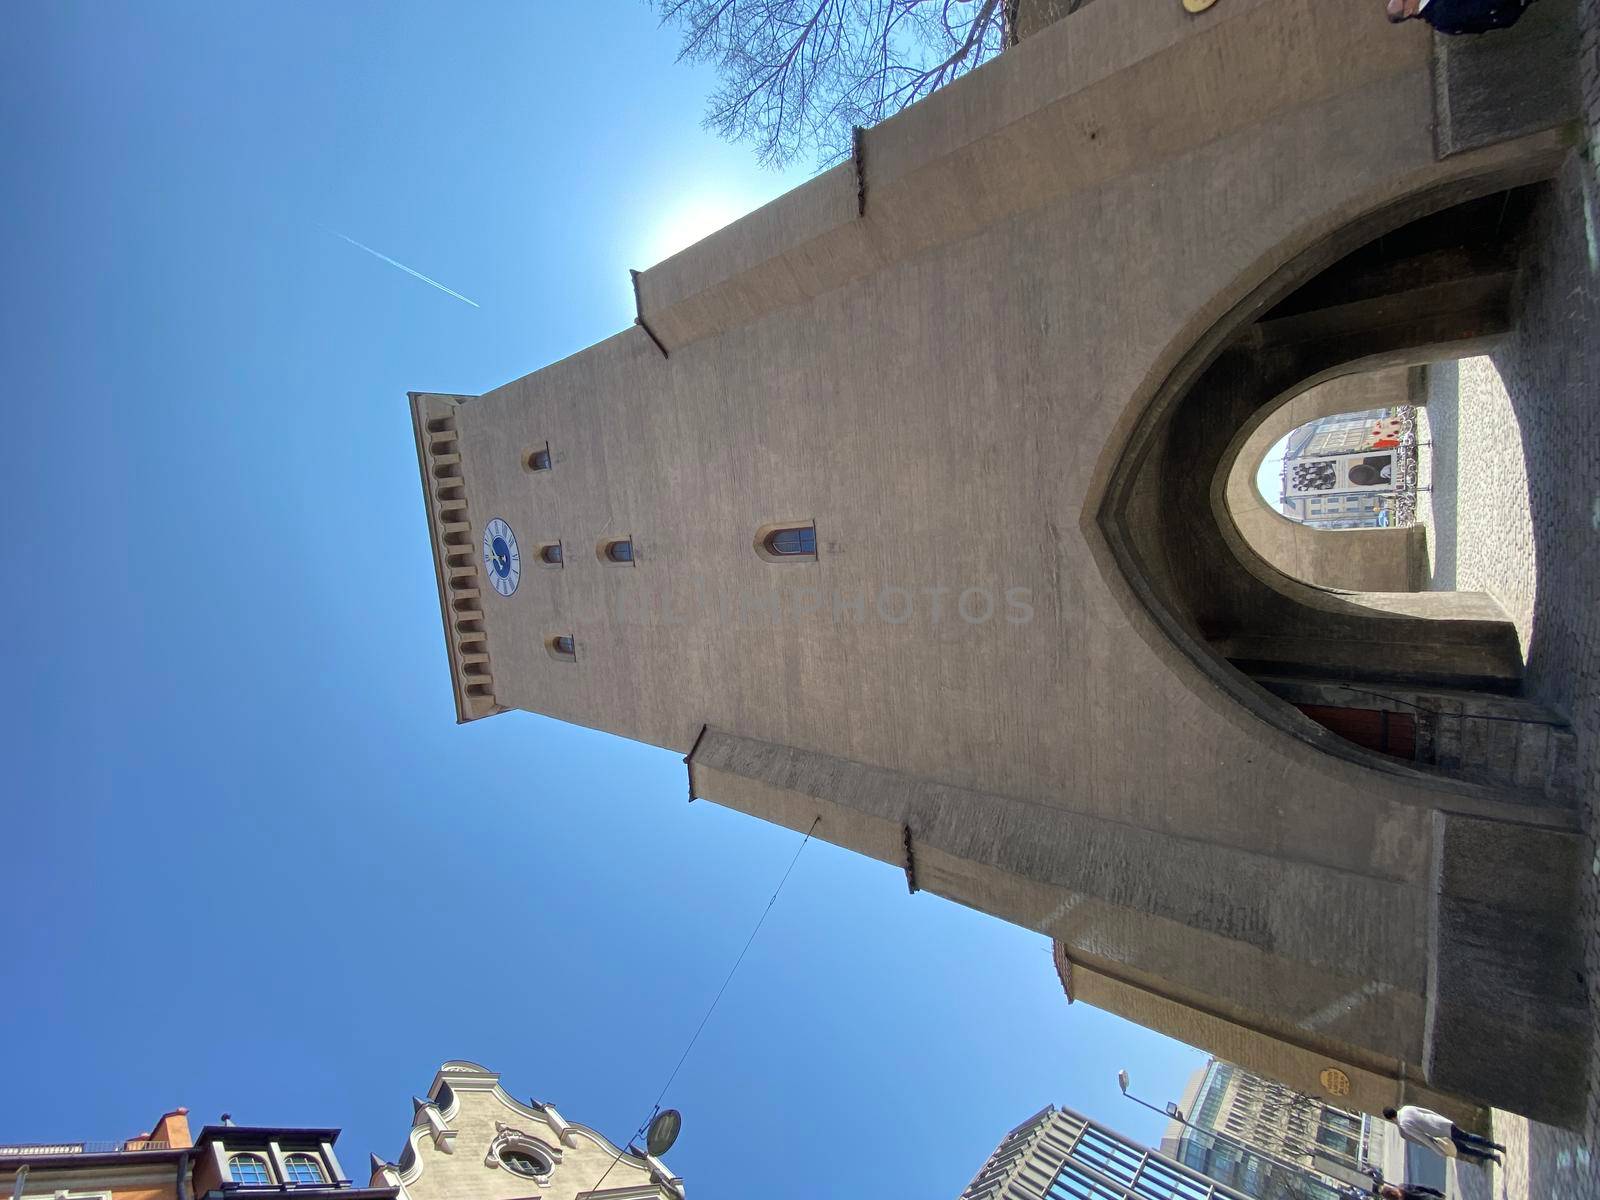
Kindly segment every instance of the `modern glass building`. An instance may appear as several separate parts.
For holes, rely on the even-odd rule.
[[[959,1200],[1249,1200],[1245,1195],[1168,1156],[1141,1145],[1073,1111],[1050,1106],[1009,1132],[964,1192]]]

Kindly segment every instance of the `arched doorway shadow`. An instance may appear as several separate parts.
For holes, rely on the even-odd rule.
[[[1466,592],[1357,592],[1314,585],[1293,577],[1259,555],[1229,515],[1228,472],[1249,435],[1278,408],[1318,384],[1358,372],[1409,367],[1488,351],[1511,333],[1520,236],[1539,188],[1519,186],[1466,199],[1413,197],[1411,209],[1377,213],[1286,267],[1214,330],[1214,341],[1165,387],[1124,450],[1099,513],[1099,523],[1127,579],[1162,629],[1216,682],[1258,715],[1325,751],[1375,769],[1491,787],[1498,795],[1532,805],[1570,804],[1549,764],[1568,749],[1552,715],[1522,697],[1523,657],[1515,626],[1490,595]]]

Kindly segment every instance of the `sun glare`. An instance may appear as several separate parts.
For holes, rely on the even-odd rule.
[[[731,223],[757,206],[757,202],[740,195],[704,193],[685,197],[669,205],[649,232],[645,248],[648,265],[659,263]]]

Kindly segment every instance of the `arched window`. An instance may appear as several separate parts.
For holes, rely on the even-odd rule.
[[[272,1183],[266,1162],[259,1154],[234,1154],[229,1160],[229,1170],[231,1178],[235,1183],[247,1185],[264,1185]]]
[[[602,543],[600,550],[602,561],[618,564],[632,564],[634,560],[634,547],[631,538],[610,540]]]
[[[551,452],[547,442],[541,447],[532,449],[524,454],[524,468],[531,472],[550,470],[552,466]]]
[[[558,635],[547,640],[546,647],[551,656],[561,661],[576,661],[575,640],[572,635]]]
[[[306,1153],[290,1153],[284,1158],[284,1169],[288,1182],[307,1184],[322,1184],[327,1182],[320,1163],[316,1157]]]
[[[773,560],[794,560],[815,559],[817,555],[817,543],[815,526],[811,524],[799,525],[783,525],[767,527],[758,535],[757,549],[763,556]]]
[[[539,560],[543,565],[558,566],[563,565],[563,549],[561,543],[557,542],[543,545],[539,548],[538,555]]]

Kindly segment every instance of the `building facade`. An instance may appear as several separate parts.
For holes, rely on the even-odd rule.
[[[1514,624],[1480,593],[1332,596],[1271,569],[1242,546],[1219,489],[1252,427],[1297,394],[1345,371],[1450,358],[1511,328],[1520,199],[1561,167],[1563,40],[1536,40],[1570,12],[1569,0],[1545,0],[1495,45],[1502,65],[1532,55],[1515,130],[1469,105],[1482,90],[1435,87],[1437,48],[1426,30],[1374,21],[1369,0],[1221,0],[1201,14],[1147,0],[1095,0],[861,137],[856,157],[636,278],[638,327],[480,396],[417,392],[410,399],[457,717],[466,722],[521,708],[685,754],[690,793],[890,862],[923,888],[1057,938],[1085,980],[1082,997],[1262,1071],[1288,1060],[1310,1085],[1336,1068],[1360,1111],[1416,1100],[1473,1123],[1487,1102],[1559,1122],[1581,1110],[1590,1024],[1573,921],[1581,850],[1575,800],[1533,755],[1464,766],[1379,754],[1310,719],[1282,689],[1348,708],[1352,686],[1427,708],[1468,695],[1544,739],[1559,721],[1512,704],[1523,667]]]
[[[1312,1095],[1306,1095],[1214,1057],[1194,1074],[1160,1143],[1164,1152],[1261,1200],[1337,1200],[1340,1185],[1369,1189],[1371,1180],[1362,1173],[1365,1118]]]
[[[684,1184],[662,1161],[632,1147],[618,1147],[592,1128],[566,1120],[551,1104],[516,1100],[501,1087],[498,1074],[468,1061],[448,1061],[439,1068],[425,1096],[413,1099],[413,1123],[399,1158],[391,1163],[372,1156],[371,1186],[392,1188],[404,1200],[562,1200],[684,1200]]]
[[[0,1146],[0,1183],[15,1200],[239,1200],[290,1193],[304,1200],[398,1200],[393,1186],[356,1187],[345,1175],[334,1149],[340,1131],[328,1128],[238,1126],[229,1121],[205,1127],[192,1138],[184,1108],[164,1114],[150,1131],[116,1143],[77,1142]]]
[[[185,1108],[179,1108],[163,1114],[150,1130],[116,1141],[85,1141],[0,1145],[0,1189],[19,1200],[191,1200],[188,1184],[194,1149]]]
[[[1071,1110],[1050,1106],[1009,1132],[958,1200],[1247,1200],[1246,1195],[1172,1158],[1143,1146]]]
[[[1395,467],[1399,444],[1399,412],[1388,408],[1325,416],[1296,429],[1287,437],[1281,472],[1280,509],[1285,516],[1319,529],[1376,528],[1392,520],[1397,473]]]

